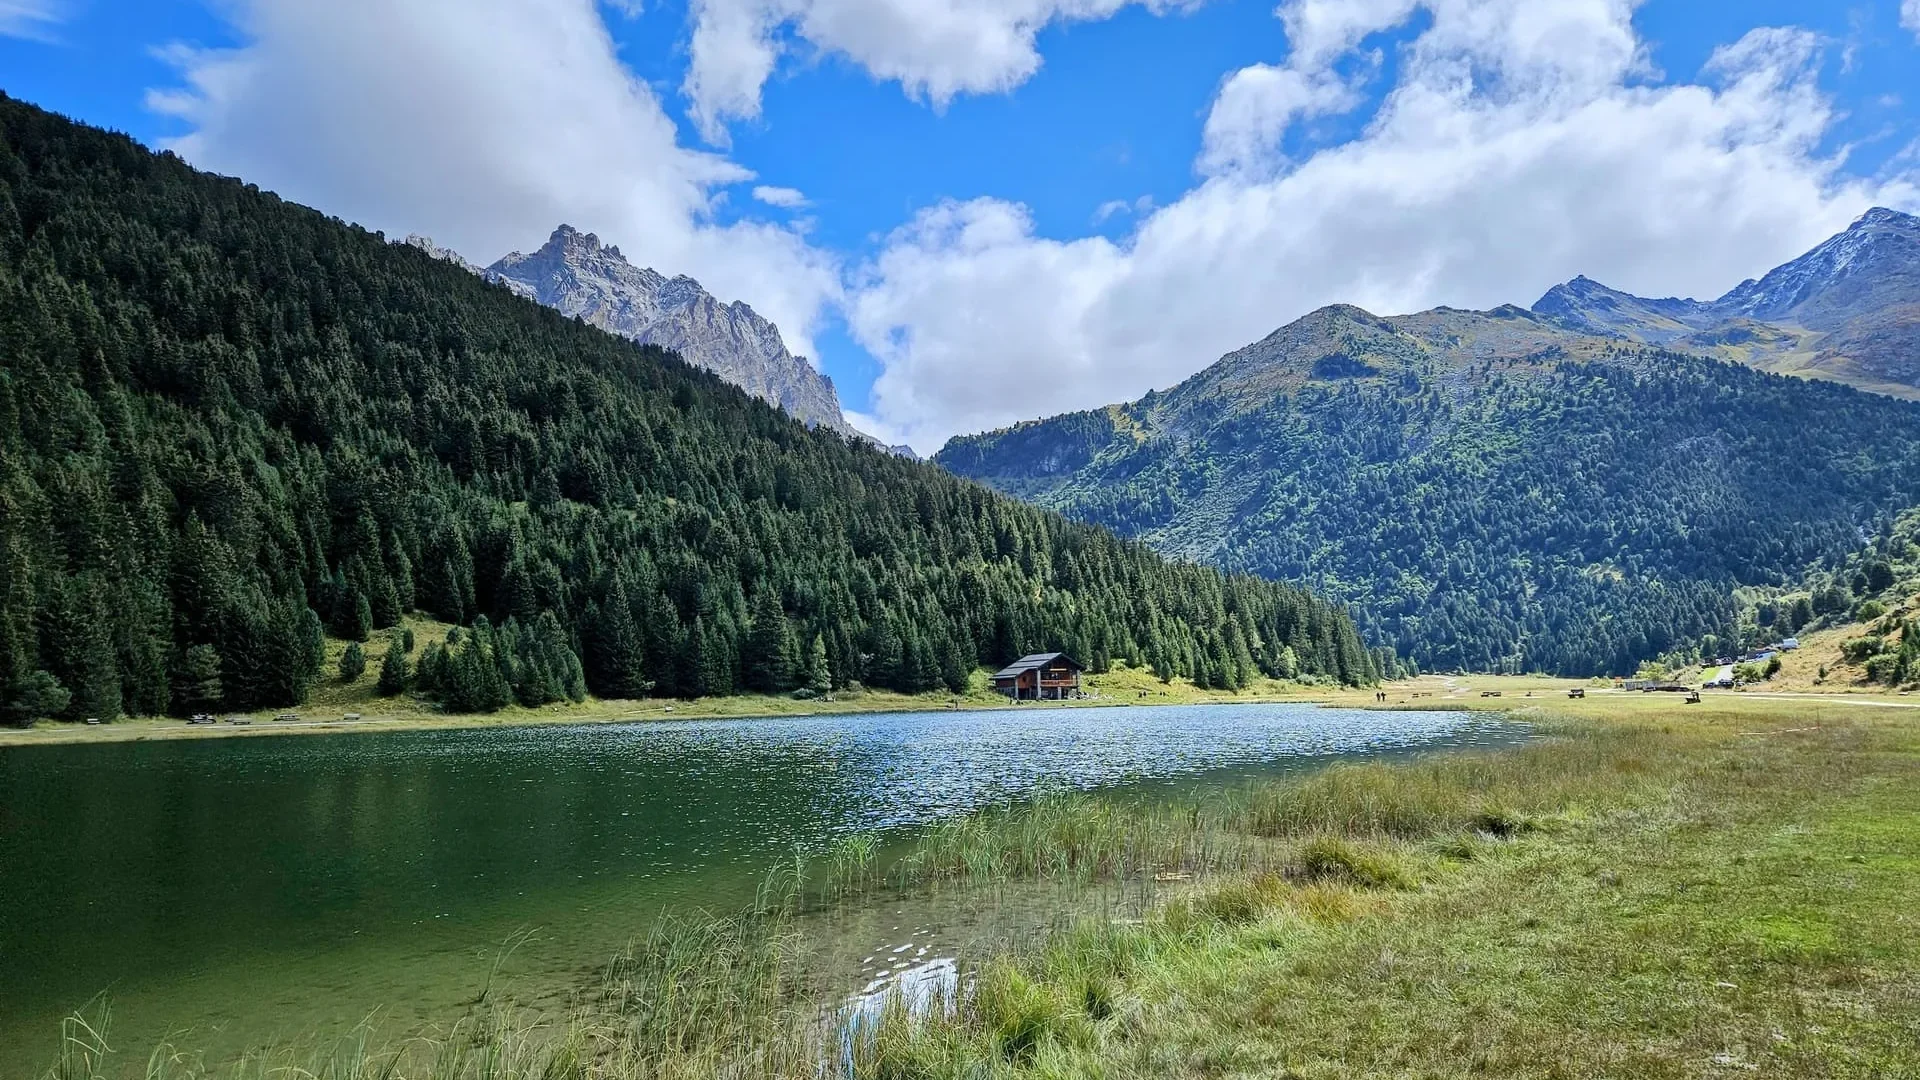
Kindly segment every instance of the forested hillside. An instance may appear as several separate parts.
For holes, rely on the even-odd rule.
[[[1444,310],[1389,320],[1338,307],[1302,319],[1168,391],[1128,404],[952,441],[936,459],[950,468],[1177,554],[1314,588],[1353,604],[1370,637],[1429,669],[1622,672],[1675,646],[1721,647],[1739,632],[1736,586],[1786,586],[1823,561],[1842,558],[1896,511],[1920,502],[1920,406],[1832,385],[1768,375],[1737,365],[1572,333],[1556,322],[1511,307],[1487,314]]]
[[[430,665],[428,689],[471,709],[579,693],[696,695],[790,688],[802,672],[904,690],[963,685],[970,670],[1040,648],[1066,648],[1096,666],[1120,656],[1223,686],[1263,673],[1369,680],[1374,667],[1347,616],[1295,589],[1166,561],[1143,547],[798,422],[670,356],[572,321],[419,251],[0,96],[0,706],[7,719],[277,706],[301,700],[318,667],[323,630],[360,640],[415,608],[474,628]]]

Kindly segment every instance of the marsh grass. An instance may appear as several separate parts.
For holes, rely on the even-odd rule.
[[[1261,856],[1263,844],[1205,813],[1198,804],[1136,806],[1062,790],[1049,790],[1022,804],[988,811],[935,825],[892,869],[890,879],[902,888],[942,881],[988,886],[1019,880],[1047,880],[1080,884],[1246,868]]]
[[[1723,961],[1699,957],[1686,920],[1664,914],[1673,896],[1703,897],[1696,919],[1718,924],[1729,907],[1801,886],[1789,875],[1715,862],[1752,822],[1764,822],[1889,771],[1913,780],[1917,747],[1835,722],[1755,737],[1749,706],[1604,721],[1541,717],[1551,735],[1516,749],[1381,765],[1342,766],[1194,803],[1144,805],[1060,792],[935,827],[901,852],[863,835],[782,864],[746,913],[665,918],[609,965],[604,982],[558,1013],[519,1012],[490,1000],[448,1029],[384,1043],[370,1024],[334,1046],[265,1050],[216,1071],[172,1052],[149,1059],[146,1080],[375,1080],[630,1080],[689,1077],[855,1078],[1285,1074],[1295,1060],[1320,1063],[1297,1075],[1697,1075],[1712,1056],[1699,1049],[1740,1016],[1677,1006],[1700,997],[1622,998],[1648,982],[1639,972],[1669,951],[1689,979]],[[922,889],[957,889],[986,897],[1016,881],[1131,887],[1138,902],[1080,915],[972,961],[960,982],[929,999],[889,995],[850,1029],[832,977],[817,968],[809,943],[834,909],[879,903]],[[1844,1031],[1878,1054],[1877,1029],[1847,1024],[1894,999],[1858,997],[1877,975],[1850,957],[1836,969],[1777,967],[1739,976],[1762,987],[1770,970],[1787,996],[1758,1010],[1779,1028]],[[93,1080],[109,1072],[104,1003],[97,1021],[72,1021],[48,1080]],[[1828,939],[1798,929],[1764,955],[1818,965],[1831,956],[1792,943]],[[1837,1069],[1815,1053],[1786,1075],[1908,1075]],[[1920,956],[1878,957],[1899,985],[1911,985]],[[1810,979],[1840,998],[1841,1016],[1797,995]],[[1662,915],[1615,931],[1607,921],[1638,904]],[[1828,895],[1791,893],[1783,901],[1795,912]],[[1920,1030],[1915,1006],[1885,1030]],[[1888,914],[1865,906],[1849,917],[1862,926]],[[1571,949],[1583,959],[1532,966]]]

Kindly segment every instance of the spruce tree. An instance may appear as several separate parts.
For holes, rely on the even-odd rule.
[[[446,680],[446,649],[440,642],[432,642],[422,649],[414,680],[415,687],[420,693],[430,696],[444,696]]]
[[[710,622],[705,616],[696,616],[690,637],[697,662],[697,693],[702,696],[728,696],[736,691],[737,656],[721,621],[717,617]]]
[[[793,634],[776,590],[772,586],[763,584],[756,594],[743,657],[747,688],[762,693],[778,693],[792,688],[795,650]]]
[[[173,709],[177,715],[189,715],[217,710],[224,695],[219,654],[211,645],[195,645],[183,651],[176,662],[173,673]]]
[[[51,674],[42,670],[34,670],[17,677],[4,687],[0,687],[0,725],[24,727],[39,719],[49,719],[63,716],[68,709],[72,696]]]
[[[366,661],[363,648],[359,642],[355,641],[349,643],[342,655],[338,667],[339,676],[342,682],[349,683],[355,682],[363,675],[366,668]]]
[[[600,603],[596,618],[591,619],[588,646],[589,662],[586,667],[588,685],[598,697],[612,699],[631,699],[644,697],[651,687],[644,675],[640,636],[633,618],[630,600],[620,576],[615,575],[610,582]]]
[[[382,663],[378,683],[378,692],[381,696],[390,697],[401,695],[407,691],[411,678],[411,666],[404,648],[397,641],[389,644]]]
[[[331,627],[335,636],[345,640],[364,643],[368,640],[374,627],[374,619],[371,605],[365,593],[350,583],[337,595]]]
[[[805,670],[805,686],[816,694],[824,695],[832,691],[832,674],[825,642],[822,636],[816,634],[812,638],[807,651],[807,660]]]

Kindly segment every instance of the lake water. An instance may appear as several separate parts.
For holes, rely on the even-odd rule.
[[[218,1050],[351,1025],[377,1008],[395,1030],[447,1017],[478,990],[504,941],[521,930],[538,932],[513,958],[515,979],[560,990],[580,984],[666,907],[738,908],[777,859],[861,830],[895,835],[1056,784],[1123,792],[1220,785],[1345,757],[1505,744],[1524,729],[1467,713],[1330,710],[1292,704],[961,712],[167,741],[0,749],[0,1077],[33,1076],[51,1060],[59,1017],[104,991],[113,1004],[113,1043],[138,1057],[171,1032],[184,1044]]]

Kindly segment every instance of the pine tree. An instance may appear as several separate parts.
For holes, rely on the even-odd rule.
[[[189,715],[216,710],[224,695],[219,654],[211,645],[195,645],[183,651],[176,662],[173,673],[173,709],[177,715]]]
[[[42,670],[34,670],[17,677],[0,689],[0,725],[24,727],[39,719],[62,717],[68,710],[72,696],[51,674]]]
[[[308,698],[311,683],[320,673],[309,637],[311,625],[306,618],[310,613],[302,601],[295,599],[274,604],[266,614],[264,622],[263,652],[266,666],[257,682],[259,691],[258,705],[272,707],[303,704]]]
[[[462,635],[458,645],[448,652],[443,676],[439,681],[439,692],[442,700],[452,712],[483,713],[496,711],[513,701],[511,686],[501,671],[495,651],[496,641],[486,618],[482,615],[469,633]]]
[[[319,673],[324,666],[326,649],[324,628],[317,613],[302,604],[299,616],[299,630],[304,649],[303,667],[310,678]]]
[[[421,693],[430,696],[444,696],[446,681],[446,649],[440,642],[431,642],[422,650],[414,681],[415,688]]]
[[[339,662],[338,671],[341,681],[347,683],[357,682],[364,673],[367,664],[361,644],[355,641],[349,643]]]
[[[806,687],[816,694],[824,695],[832,691],[832,674],[825,642],[822,636],[815,634],[807,650],[807,659],[804,678]]]
[[[702,696],[728,696],[736,691],[737,657],[723,625],[717,617],[711,622],[704,616],[696,616],[690,637],[697,662],[697,693]]]
[[[764,584],[756,594],[743,657],[747,688],[762,693],[778,693],[792,688],[794,664],[794,637],[777,592],[773,587]]]
[[[374,619],[371,605],[365,593],[356,586],[350,584],[337,596],[331,626],[334,636],[350,641],[363,643],[368,640],[374,627]]]
[[[644,697],[652,687],[644,675],[640,636],[633,619],[631,603],[621,578],[616,574],[611,580],[600,603],[596,618],[589,620],[591,633],[587,645],[589,661],[586,667],[588,685],[598,697],[612,699],[634,699]]]
[[[378,683],[378,692],[381,696],[390,697],[401,695],[407,691],[411,678],[411,667],[405,650],[398,641],[389,644],[382,663]]]
[[[121,716],[121,686],[114,651],[106,630],[104,614],[97,602],[90,578],[70,578],[49,617],[45,640],[49,671],[70,694],[64,718],[75,720],[91,718],[110,720]]]

